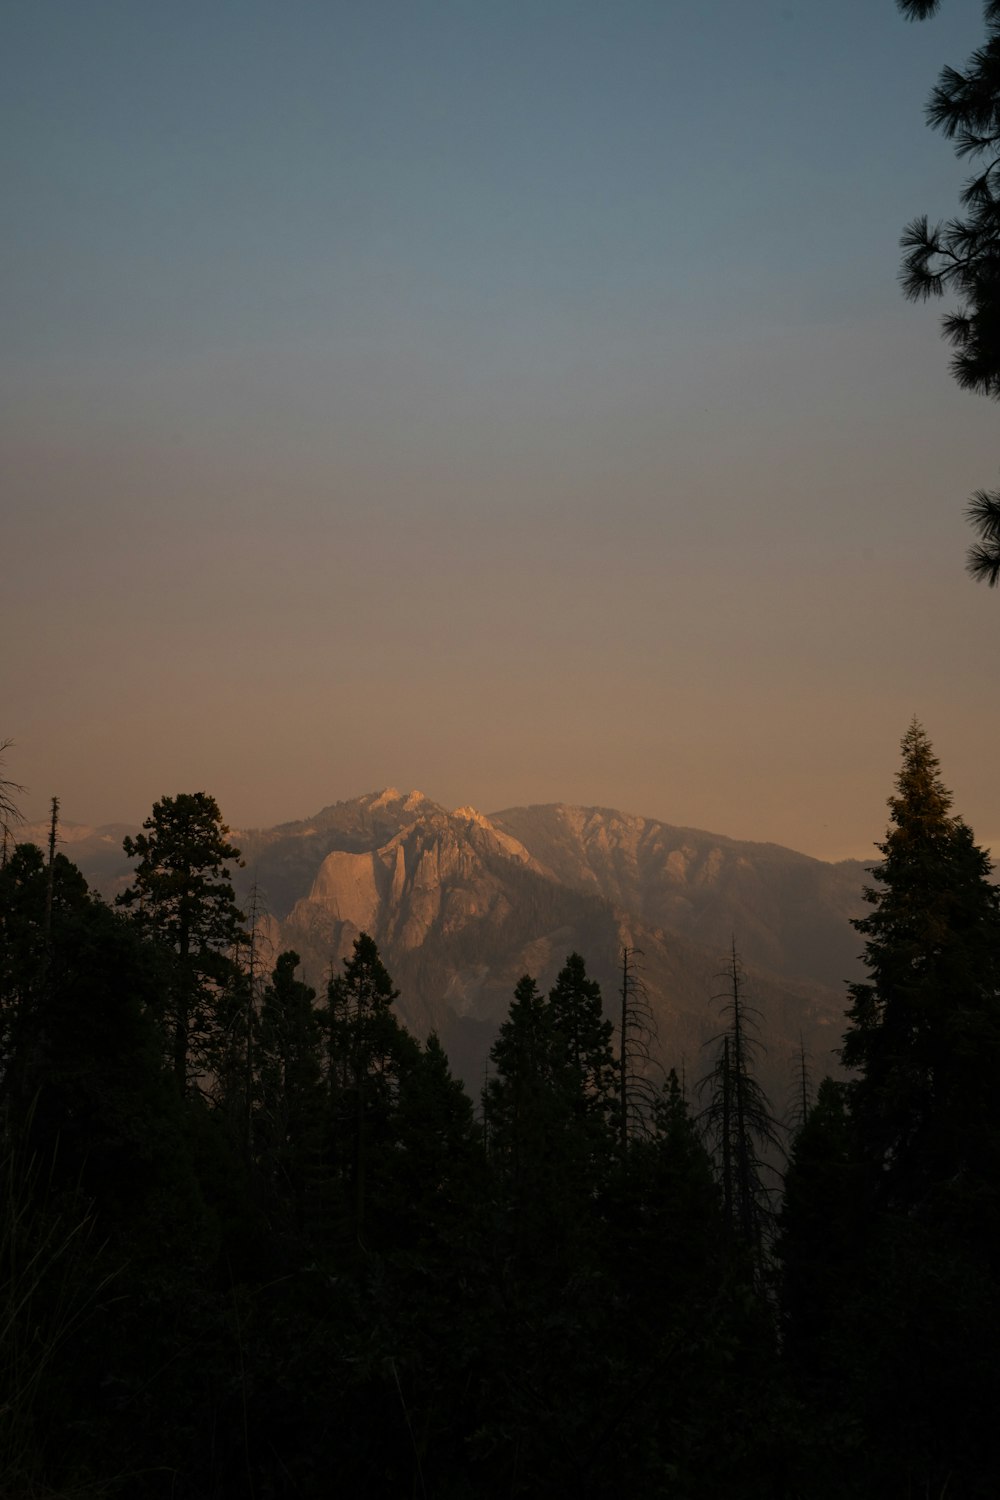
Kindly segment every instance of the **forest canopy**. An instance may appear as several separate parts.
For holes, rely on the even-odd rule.
[[[130,848],[136,877],[117,907],[106,906],[56,847],[14,846],[0,868],[0,1028],[5,1338],[0,1342],[0,1493],[97,1497],[327,1496],[334,1481],[345,1493],[724,1497],[936,1495],[971,1500],[998,1492],[994,1396],[1000,1331],[1000,1121],[994,1082],[1000,1061],[1000,902],[987,857],[952,807],[927,735],[915,722],[906,733],[887,829],[859,928],[868,976],[850,987],[841,1077],[801,1081],[801,1109],[783,1132],[755,1073],[752,999],[735,944],[721,966],[720,1029],[706,1056],[705,1089],[693,1103],[674,1068],[622,1093],[633,955],[623,951],[623,995],[606,997],[573,952],[547,994],[525,974],[497,1036],[483,1097],[470,1098],[436,1036],[413,1037],[394,1010],[399,994],[371,935],[361,933],[318,995],[287,950],[264,975],[252,963],[253,923],[234,908],[230,876],[237,857],[215,801],[203,793],[164,798]]]

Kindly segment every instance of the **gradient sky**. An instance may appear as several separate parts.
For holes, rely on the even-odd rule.
[[[935,308],[906,305],[896,286],[899,231],[916,213],[953,214],[964,169],[923,121],[923,105],[943,63],[961,66],[983,33],[979,0],[946,0],[936,21],[911,26],[884,0],[153,0],[6,0],[0,84],[2,179],[3,638],[0,731],[32,817],[57,793],[69,821],[140,820],[161,794],[210,790],[232,825],[269,824],[390,783],[489,810],[532,800],[598,803],[833,858],[867,854],[883,831],[901,735],[916,713],[980,842],[1000,844],[997,676],[1000,598],[964,575],[967,494],[997,484],[997,408],[953,385]]]

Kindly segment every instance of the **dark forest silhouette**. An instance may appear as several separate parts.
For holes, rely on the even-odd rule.
[[[498,1035],[479,1102],[454,1077],[436,1035],[419,1042],[395,1016],[397,993],[373,940],[363,933],[320,997],[300,979],[293,951],[260,973],[254,914],[236,910],[230,873],[238,857],[216,803],[205,792],[161,799],[130,848],[135,879],[112,909],[57,849],[8,843],[0,873],[0,1073],[4,1214],[0,1242],[0,1494],[15,1496],[255,1497],[348,1495],[733,1497],[989,1497],[1000,1491],[995,1425],[1000,1316],[1000,897],[968,827],[953,815],[927,736],[915,723],[906,734],[888,830],[861,921],[868,978],[850,987],[843,1077],[811,1085],[803,1062],[783,1192],[774,1116],[755,1075],[753,1011],[735,946],[721,964],[720,1027],[692,1101],[673,1070],[655,1088],[648,1068],[623,1085],[637,955],[622,953],[623,993],[605,1004],[580,955],[572,953],[547,996],[525,975]],[[15,787],[5,782],[5,818],[13,823]]]

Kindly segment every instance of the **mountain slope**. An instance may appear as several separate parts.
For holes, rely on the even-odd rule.
[[[577,889],[595,891],[649,924],[687,935],[722,952],[734,936],[745,959],[787,977],[834,985],[857,975],[860,942],[848,919],[863,914],[864,865],[854,860],[831,865],[777,845],[744,842],[601,808],[584,808],[556,805],[511,808],[491,816],[496,825],[516,837],[558,880]]]

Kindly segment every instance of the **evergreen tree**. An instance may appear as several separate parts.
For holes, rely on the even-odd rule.
[[[357,1243],[362,1244],[368,1196],[368,1177],[378,1158],[395,1147],[400,1079],[405,1070],[412,1066],[419,1047],[389,1008],[398,996],[373,939],[364,932],[355,940],[351,957],[344,960],[344,973],[331,979],[320,1021],[325,1033],[327,1086],[330,1112],[330,1143],[333,1168],[351,1194],[353,1229]]]
[[[231,969],[229,981],[219,990],[214,1007],[214,1024],[205,1043],[204,1061],[210,1076],[208,1091],[213,1103],[248,1166],[255,1156],[254,1134],[257,1121],[258,1087],[261,1059],[259,1055],[263,982],[261,970],[261,897],[256,881],[251,886],[246,928],[237,930],[229,954]]]
[[[952,373],[961,386],[1000,400],[1000,2],[985,0],[984,9],[987,31],[986,42],[972,54],[963,72],[946,65],[926,107],[928,123],[955,143],[956,156],[978,163],[961,192],[963,215],[931,226],[926,215],[914,219],[905,229],[901,242],[904,253],[901,275],[904,294],[913,301],[956,293],[959,306],[942,319],[943,335],[953,348]],[[981,540],[968,551],[968,571],[993,587],[1000,583],[1000,492],[979,491],[971,499],[967,513]],[[896,0],[909,19],[925,19],[937,10],[939,0]]]
[[[615,1105],[616,1066],[611,1043],[613,1027],[603,1014],[600,985],[587,977],[585,960],[578,954],[569,955],[548,997],[548,1020],[553,1032],[553,1070],[565,1076],[564,1085],[569,1091],[574,1112],[580,1118],[593,1118],[602,1123],[608,1120]]]
[[[601,1385],[603,1305],[596,1286],[599,1231],[597,1185],[605,1174],[600,1138],[612,1142],[602,1109],[588,1100],[589,1052],[599,1079],[605,1067],[597,996],[580,961],[569,961],[553,991],[555,1001],[542,997],[534,980],[525,974],[516,986],[510,1009],[490,1053],[495,1071],[484,1090],[484,1108],[495,1187],[495,1223],[492,1237],[493,1281],[499,1296],[490,1346],[491,1398],[483,1417],[496,1451],[497,1493],[590,1493],[585,1454],[588,1416],[597,1414],[594,1393]],[[596,1025],[596,1048],[583,1042],[588,1025],[574,1026],[569,1017],[578,1004]]]
[[[848,1108],[848,1090],[845,1084],[826,1077],[792,1144],[779,1223],[778,1254],[782,1267],[782,1303],[787,1351],[795,1366],[796,1376],[822,1388],[840,1383],[830,1373],[836,1369],[836,1352],[828,1347],[832,1340],[843,1342],[843,1310],[856,1295],[870,1223],[863,1170],[858,1161]]]
[[[962,1173],[986,1179],[998,1162],[996,1083],[1000,1062],[1000,891],[990,882],[990,860],[961,819],[950,816],[951,796],[940,780],[938,763],[923,728],[914,720],[902,741],[902,764],[890,802],[891,826],[880,848],[884,860],[870,871],[877,883],[864,893],[873,910],[854,924],[864,936],[868,981],[850,986],[849,1026],[842,1052],[843,1064],[860,1075],[852,1086],[852,1109],[860,1151],[877,1169],[879,1202],[908,1212],[936,1187]]]
[[[137,1352],[156,1369],[176,1356],[178,1319],[192,1314],[192,1287],[186,1275],[207,1226],[192,1167],[181,1103],[163,1066],[159,1038],[151,1020],[165,976],[162,952],[122,916],[91,895],[80,872],[60,853],[47,865],[39,848],[21,844],[0,871],[0,1019],[3,1051],[0,1185],[5,1197],[0,1242],[0,1321],[6,1353],[0,1364],[0,1488],[10,1494],[50,1493],[62,1474],[100,1473],[113,1446],[118,1467],[127,1462],[145,1413],[137,1408],[126,1426],[116,1405],[122,1391],[149,1375]],[[36,1474],[11,1477],[9,1445],[29,1418],[39,1437]]]
[[[111,1164],[116,1155],[148,1132],[136,1126],[149,1099],[142,1090],[157,1092],[161,1081],[149,1017],[163,973],[154,950],[120,917],[91,894],[81,873],[64,855],[56,854],[48,866],[37,846],[19,845],[0,873],[0,1040],[3,1058],[3,1088],[11,1130],[29,1133],[37,1149],[59,1153],[59,1171],[73,1181],[85,1163],[99,1197],[137,1188]],[[106,1138],[109,1155],[100,1166]]]
[[[295,976],[300,960],[296,951],[281,952],[262,997],[257,1050],[257,1100],[256,1151],[267,1178],[274,1184],[281,1200],[290,1197],[299,1211],[304,1198],[314,1185],[318,1169],[322,1105],[321,1026],[314,1006],[316,991]]]
[[[182,1094],[187,1089],[191,1073],[204,1068],[215,1025],[213,1014],[219,997],[240,971],[231,954],[241,944],[243,915],[236,906],[228,866],[239,861],[239,851],[227,841],[228,831],[214,797],[202,792],[158,800],[143,827],[147,832],[123,841],[124,853],[137,861],[134,883],[117,897],[117,905],[136,908],[136,922],[175,955],[174,978],[165,1021],[169,1034],[174,1077]]]
[[[609,1226],[614,1239],[621,1242],[616,1257],[616,1276],[625,1284],[631,1304],[632,1336],[642,1347],[652,1334],[662,1342],[664,1331],[687,1319],[690,1301],[706,1298],[716,1292],[721,1269],[720,1246],[724,1231],[720,1195],[709,1156],[692,1119],[675,1070],[671,1069],[654,1109],[652,1134],[634,1144],[623,1164],[613,1200],[616,1209]]]
[[[473,1104],[460,1081],[453,1076],[445,1052],[436,1033],[432,1032],[423,1048],[416,1051],[400,1078],[398,1121],[398,1149],[393,1156],[399,1219],[409,1249],[418,1243],[445,1264],[458,1253],[460,1241],[472,1231],[484,1184],[484,1157],[481,1131],[476,1123]]]
[[[268,986],[264,989],[260,1021],[260,1090],[263,1111],[270,1123],[271,1132],[279,1138],[297,1134],[297,1120],[318,1087],[321,1076],[320,1049],[320,1025],[314,1006],[316,991],[295,976],[301,960],[296,952],[289,950],[279,954]]]
[[[503,1022],[489,1055],[496,1073],[488,1080],[484,1095],[484,1110],[491,1155],[515,1203],[521,1206],[538,1196],[541,1182],[548,1177],[556,1136],[562,1125],[564,1099],[559,1094],[560,1077],[550,1008],[531,976],[526,975],[517,983],[507,1019]]]
[[[18,844],[0,870],[0,1072],[7,1111],[13,1120],[23,1120],[43,1073],[43,1062],[53,1026],[53,1001],[58,1002],[61,977],[53,962],[54,939],[93,913],[94,903],[81,872],[64,855],[55,854],[46,865],[42,851],[33,844]],[[91,976],[96,984],[100,975]]]
[[[782,1225],[787,1351],[813,1394],[816,1431],[841,1434],[832,1495],[922,1494],[986,1500],[1000,1489],[995,1443],[996,1350],[1000,1337],[1000,1118],[996,1081],[1000,1067],[1000,895],[989,879],[990,863],[961,819],[955,818],[928,737],[915,721],[904,738],[889,827],[867,896],[872,911],[854,924],[864,936],[868,980],[853,985],[842,1061],[858,1075],[844,1089],[826,1083],[794,1148]]]

